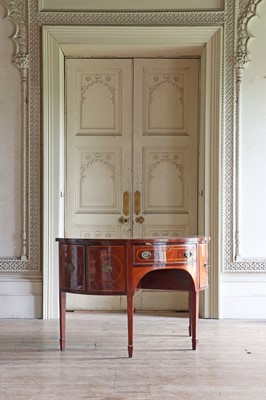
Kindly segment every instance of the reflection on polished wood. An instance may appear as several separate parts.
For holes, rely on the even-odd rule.
[[[127,318],[125,313],[67,312],[67,328],[68,340],[67,351],[61,352],[58,345],[59,335],[58,320],[0,320],[0,400],[71,400],[75,399],[104,400],[245,400],[266,400],[265,374],[266,366],[266,351],[265,344],[266,336],[265,321],[218,320],[199,320],[200,330],[200,346],[196,352],[191,350],[191,344],[187,329],[188,315],[172,313],[136,313],[134,319],[134,336],[135,342],[134,357],[129,359],[127,353]]]
[[[59,292],[60,314],[60,349],[65,350],[65,327],[66,293],[105,295],[127,295],[128,333],[128,354],[131,359],[133,352],[133,326],[134,294],[141,289],[178,290],[189,292],[189,331],[192,341],[192,348],[196,351],[198,336],[199,292],[207,288],[208,284],[208,250],[209,238],[203,236],[187,237],[145,239],[74,239],[64,238],[56,239],[59,243]]]

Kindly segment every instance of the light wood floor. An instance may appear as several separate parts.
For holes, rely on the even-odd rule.
[[[0,399],[50,400],[54,399],[71,400],[77,399],[118,400],[234,400],[266,400],[266,321],[220,320],[200,320],[199,329],[199,348],[195,351],[191,351],[191,341],[187,333],[188,320],[184,315],[170,314],[152,314],[136,313],[134,319],[134,352],[132,360],[127,357],[127,326],[126,313],[117,313],[76,312],[67,314],[67,343],[65,352],[60,352],[58,340],[59,336],[58,321],[30,320],[0,320]]]

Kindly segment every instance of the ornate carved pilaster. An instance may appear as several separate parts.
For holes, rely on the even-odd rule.
[[[22,114],[22,211],[22,234],[21,265],[22,269],[26,266],[22,263],[28,260],[28,176],[28,157],[27,153],[28,147],[28,72],[29,68],[28,45],[27,13],[27,2],[23,0],[0,0],[6,11],[6,17],[12,22],[15,27],[14,34],[11,38],[15,46],[15,50],[13,56],[13,63],[17,66],[21,73],[22,85],[22,103],[23,107]],[[4,260],[3,262],[0,262],[0,268],[7,269],[8,260]],[[14,269],[14,262],[13,258],[10,262],[10,267],[13,272]]]

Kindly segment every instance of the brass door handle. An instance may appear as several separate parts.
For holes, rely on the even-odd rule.
[[[138,191],[137,190],[134,194],[134,213],[137,215],[139,215],[141,211],[141,193]]]
[[[126,190],[123,194],[123,214],[126,216],[128,216],[130,212],[130,193],[127,191]]]
[[[143,224],[145,220],[143,216],[139,216],[141,217],[137,217],[135,220],[137,223],[142,224]]]

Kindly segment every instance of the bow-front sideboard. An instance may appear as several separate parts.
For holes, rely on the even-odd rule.
[[[65,350],[65,329],[66,293],[90,294],[99,295],[127,295],[128,333],[128,355],[132,358],[133,350],[133,327],[134,295],[137,290],[144,289],[175,290],[189,291],[189,333],[192,338],[192,350],[197,348],[198,336],[199,292],[207,288],[208,284],[208,251],[209,237],[197,236],[196,237],[139,239],[72,239],[60,238],[56,239],[59,243],[59,288],[60,320],[60,349]]]

